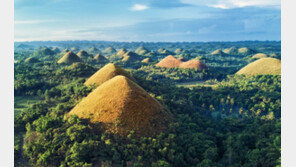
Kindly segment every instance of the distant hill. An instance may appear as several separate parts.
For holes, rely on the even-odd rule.
[[[179,48],[177,48],[174,52],[177,54],[179,54],[183,52],[183,49]]]
[[[91,47],[88,51],[90,53],[95,54],[100,52],[100,50],[95,47]]]
[[[117,53],[116,56],[123,57],[123,55],[128,51],[124,48],[120,49]]]
[[[216,50],[212,52],[211,51],[211,55],[224,55],[225,53],[221,51],[223,50],[220,49],[218,49]]]
[[[256,52],[246,47],[242,47],[238,49],[238,53],[243,55],[247,55],[255,53]]]
[[[80,50],[77,54],[78,57],[82,59],[84,59],[90,57],[90,56],[86,51],[82,50]]]
[[[56,53],[54,51],[46,47],[42,48],[38,50],[33,54],[36,55],[41,55],[45,56],[49,55],[53,55]]]
[[[109,63],[99,70],[89,78],[85,81],[84,85],[88,86],[93,85],[98,86],[110,79],[118,75],[122,75],[127,77],[131,79],[131,80],[135,80],[127,71],[120,67],[114,64],[110,63]]]
[[[96,60],[100,62],[104,62],[108,61],[108,59],[102,55],[101,54],[97,54],[94,58],[94,60]]]
[[[143,55],[149,52],[148,49],[144,48],[146,47],[141,46],[140,47],[136,49],[135,53],[140,54],[138,55]]]
[[[23,62],[28,63],[35,63],[40,62],[37,58],[33,57],[30,57],[24,60],[26,61]]]
[[[105,49],[104,52],[104,53],[111,54],[116,53],[116,51],[113,47],[109,47]]]
[[[140,58],[140,56],[135,53],[131,51],[126,52],[123,56],[123,57],[122,61],[126,61],[124,62],[131,61],[138,61]]]
[[[223,52],[227,54],[234,55],[238,53],[238,49],[235,47],[231,47],[229,48],[223,49]]]
[[[179,67],[180,64],[184,62],[180,60],[171,55],[170,55],[168,56],[163,59],[158,63],[157,62],[156,66],[159,67],[174,68]]]
[[[260,59],[255,61],[249,64],[237,72],[236,74],[254,75],[265,75],[269,74],[274,75],[280,75],[281,73],[281,61],[277,59],[273,58],[262,58]]]
[[[251,58],[254,59],[267,58],[268,56],[266,54],[262,53],[258,53],[256,54]]]
[[[67,52],[61,59],[59,59],[57,63],[62,64],[71,64],[75,62],[81,62],[81,60],[76,54],[71,51]]]
[[[153,98],[140,86],[131,80],[124,76],[117,76],[107,81],[98,87],[85,98],[70,111],[69,116],[74,114],[81,118],[90,118],[91,123],[101,123],[104,127],[106,131],[123,136],[128,135],[133,130],[137,136],[148,136],[155,135],[166,130],[167,126],[172,119],[172,114],[166,110],[158,101]]]
[[[192,59],[194,60],[190,60],[186,62],[181,63],[179,67],[182,68],[187,68],[201,70],[208,68],[204,63],[196,59]]]
[[[151,59],[150,58],[146,58],[141,61],[143,63],[147,63],[151,62]]]

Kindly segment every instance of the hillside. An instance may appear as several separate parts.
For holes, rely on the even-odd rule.
[[[265,75],[269,74],[274,75],[280,75],[281,73],[281,61],[277,59],[273,58],[262,58],[258,60],[249,64],[237,72],[236,74],[254,75]]]
[[[154,135],[164,131],[172,118],[171,114],[165,110],[163,106],[153,98],[142,88],[134,82],[124,76],[116,76],[98,87],[85,98],[70,111],[69,115],[75,114],[81,118],[90,118],[91,122],[96,123],[102,123],[105,129],[110,132],[125,136],[131,131],[140,136]]]
[[[267,58],[268,56],[266,54],[262,53],[258,53],[256,54],[251,58],[254,59]]]
[[[110,63],[109,63],[99,70],[89,78],[85,81],[84,85],[88,86],[93,85],[99,86],[100,85],[110,79],[118,75],[122,75],[132,80],[135,80],[129,73],[122,68],[114,64]]]
[[[78,57],[82,59],[84,59],[90,57],[90,56],[86,51],[82,50],[80,50],[77,54]]]
[[[192,60],[190,60],[186,62],[181,63],[179,67],[182,68],[187,68],[201,70],[208,68],[204,63],[198,60],[194,59]]]
[[[179,67],[180,64],[184,62],[180,60],[171,55],[170,55],[168,56],[163,59],[158,63],[157,62],[156,66],[159,67],[174,68]]]
[[[71,51],[67,52],[61,59],[59,59],[57,63],[62,64],[71,64],[75,62],[81,62],[81,60],[76,54]]]
[[[108,61],[108,59],[102,55],[101,54],[97,54],[94,58],[94,60],[96,60],[100,62],[102,61],[103,62]]]

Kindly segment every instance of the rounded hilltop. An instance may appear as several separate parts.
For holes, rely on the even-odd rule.
[[[280,75],[281,73],[281,61],[277,59],[273,58],[262,58],[260,59],[255,61],[251,63],[244,67],[235,74],[241,75],[239,74],[252,75]]]
[[[268,56],[266,54],[262,53],[258,53],[256,54],[251,58],[254,59],[267,58]]]
[[[109,54],[116,53],[116,51],[113,47],[109,47],[105,49],[104,52],[105,53]]]
[[[143,63],[148,63],[152,62],[150,58],[146,58],[141,61]]]
[[[218,49],[216,50],[212,52],[211,51],[211,55],[224,55],[225,53],[221,51],[223,50],[220,49]]]
[[[74,114],[81,118],[89,119],[93,123],[101,123],[106,131],[123,136],[129,135],[130,131],[134,131],[137,136],[150,136],[165,131],[169,123],[172,119],[172,114],[166,110],[159,102],[148,94],[144,89],[134,82],[126,77],[119,75],[105,82],[93,91],[70,111],[69,116]]]
[[[149,52],[145,47],[141,46],[135,50],[135,53],[140,54],[138,55],[142,55],[145,54]]]
[[[238,49],[238,53],[243,55],[247,55],[255,53],[254,52],[254,51],[246,47],[242,47]]]
[[[186,62],[181,63],[179,67],[182,68],[187,68],[201,70],[209,68],[202,62],[196,59],[192,59],[194,60],[190,60]]]
[[[108,80],[118,75],[121,75],[126,77],[132,80],[135,80],[128,72],[119,66],[116,65],[111,63],[109,63],[103,67],[94,74],[89,78],[85,81],[84,85],[89,86],[93,85],[98,86],[99,86]]]
[[[27,63],[36,63],[40,61],[35,57],[28,57],[27,60],[26,58],[24,62]]]
[[[82,59],[84,59],[90,57],[90,56],[86,51],[82,50],[80,50],[77,54],[78,57]]]
[[[131,51],[126,52],[123,56],[123,57],[122,61],[126,61],[124,62],[131,61],[137,61],[140,57],[135,53]]]
[[[94,60],[96,60],[100,62],[102,61],[103,62],[108,61],[108,59],[102,55],[101,54],[97,54],[94,58]]]
[[[223,49],[223,52],[227,54],[233,55],[238,53],[238,49],[235,47],[231,47],[229,48]]]
[[[173,68],[179,67],[180,64],[184,62],[180,60],[171,55],[170,55],[168,56],[163,59],[158,63],[155,65],[158,67]]]
[[[116,54],[118,56],[122,56],[128,51],[124,48],[120,49]]]
[[[81,62],[81,60],[76,54],[71,51],[67,52],[61,59],[59,59],[57,63],[62,64],[71,64],[75,62]]]

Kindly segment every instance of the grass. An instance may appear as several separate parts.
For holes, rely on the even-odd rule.
[[[29,107],[29,106],[38,102],[41,101],[40,97],[36,96],[15,96],[14,99],[14,113],[15,117],[17,115],[24,110],[24,109]]]

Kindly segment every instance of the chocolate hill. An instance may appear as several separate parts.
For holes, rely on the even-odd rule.
[[[108,61],[108,59],[103,56],[104,55],[98,54],[94,57],[94,60],[97,60],[101,62],[101,61],[105,62],[103,61]]]
[[[122,56],[128,51],[124,48],[122,49],[121,49],[117,52],[116,56],[120,57],[124,57]]]
[[[34,57],[30,57],[24,60],[26,61],[23,62],[30,63],[36,63],[40,61],[36,58]]]
[[[92,54],[98,53],[101,51],[95,47],[91,47],[88,51],[90,52],[88,53],[94,53]]]
[[[104,52],[105,53],[111,54],[116,53],[116,51],[113,47],[109,47],[105,49]]]
[[[232,48],[227,48],[223,50],[224,53],[233,55],[238,53],[238,49],[234,47],[230,47]]]
[[[122,68],[114,64],[110,63],[106,65],[99,70],[89,78],[85,81],[84,85],[88,86],[93,85],[98,86],[110,79],[118,75],[122,75],[132,80],[135,80],[129,73]]]
[[[70,49],[65,49],[59,54],[65,54],[70,51],[68,50]]]
[[[141,61],[143,63],[150,63],[151,61],[151,59],[150,58],[146,58]]]
[[[201,70],[208,68],[204,63],[196,59],[192,59],[194,60],[190,60],[186,62],[181,63],[179,67],[182,68],[187,68]]]
[[[162,48],[160,48],[156,51],[160,53],[164,51],[166,49]]]
[[[180,60],[171,55],[170,55],[168,56],[163,59],[158,63],[155,65],[158,67],[173,68],[179,67],[180,64],[184,62]]]
[[[166,55],[173,55],[176,54],[168,50],[164,49],[161,53],[161,54]]]
[[[266,54],[262,53],[258,53],[256,54],[251,58],[255,59],[266,58],[268,57]]]
[[[139,60],[140,57],[135,53],[130,51],[126,52],[123,56],[123,57],[122,61],[126,61],[124,62],[131,61],[135,61]]]
[[[75,62],[81,62],[81,60],[76,54],[71,51],[67,52],[61,59],[59,59],[57,63],[62,64],[71,64]]]
[[[143,55],[149,52],[147,49],[142,46],[140,46],[140,47],[136,49],[135,53],[140,54],[138,55]]]
[[[58,47],[54,47],[52,50],[55,54],[56,52],[56,54],[61,52],[61,51]]]
[[[171,113],[165,110],[165,108],[156,100],[152,97],[142,88],[134,82],[124,76],[116,76],[99,86],[71,110],[69,114],[70,115],[74,114],[81,118],[89,118],[92,123],[101,123],[106,131],[117,134],[121,136],[126,136],[133,130],[137,136],[150,136],[165,131],[169,123],[172,119]]]
[[[239,54],[246,55],[253,54],[254,52],[254,51],[246,47],[241,47],[243,48],[239,48],[238,51]]]
[[[236,74],[254,75],[269,75],[267,74],[274,75],[280,75],[281,73],[281,61],[277,59],[273,58],[262,58],[260,59],[255,61],[249,64],[237,72]]]
[[[212,52],[211,51],[211,55],[224,55],[225,53],[220,50],[222,49],[218,49],[216,50]]]
[[[55,54],[54,51],[53,51],[50,49],[46,47],[40,49],[33,54],[38,55],[54,55]]]
[[[84,59],[90,57],[90,56],[86,51],[82,50],[80,50],[77,54],[78,57],[82,59]]]

